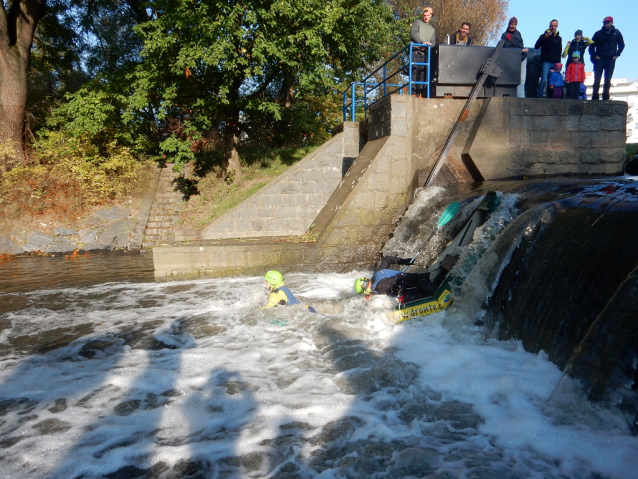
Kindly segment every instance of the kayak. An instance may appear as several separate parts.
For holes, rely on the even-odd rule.
[[[455,237],[446,247],[433,264],[425,270],[430,273],[431,280],[436,282],[440,277],[444,278],[434,295],[400,304],[391,311],[385,314],[388,318],[396,323],[436,313],[445,310],[452,304],[453,300],[451,289],[451,283],[453,278],[449,275],[449,271],[459,258],[461,248],[472,242],[474,231],[486,221],[490,214],[498,208],[499,202],[496,192],[489,191],[484,197]]]
[[[386,315],[389,319],[397,323],[416,318],[436,313],[444,310],[452,304],[453,300],[449,285],[449,280],[446,280],[437,290],[433,296],[416,300],[402,304],[392,311],[388,312]]]

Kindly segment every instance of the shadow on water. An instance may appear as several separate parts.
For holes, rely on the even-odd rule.
[[[90,372],[81,375],[81,379],[67,383],[53,394],[49,391],[49,384],[63,382],[61,378],[82,364],[87,355],[93,355],[97,353],[87,343],[65,351],[57,351],[28,358],[0,385],[0,448],[5,449],[14,447],[22,441],[37,439],[38,436],[64,433],[73,428],[72,423],[59,418],[60,414],[69,409],[71,398],[88,397],[102,387],[104,379],[114,367],[117,367],[122,344],[108,337],[92,338],[92,342],[103,344],[99,354],[102,360],[100,366],[92,368]]]
[[[278,479],[300,479],[325,474],[329,477],[366,478],[387,478],[420,477],[433,475],[445,461],[460,461],[455,446],[462,450],[472,441],[477,442],[477,427],[484,422],[473,410],[472,406],[458,401],[444,401],[439,393],[416,386],[419,369],[416,365],[402,361],[393,356],[393,349],[374,351],[362,341],[349,336],[347,329],[335,322],[325,322],[317,327],[313,339],[327,365],[327,372],[334,374],[333,379],[342,391],[352,396],[352,413],[346,412],[340,419],[329,422],[320,428],[305,422],[280,423],[280,435],[261,444],[269,447],[266,476]],[[486,443],[480,451],[465,453],[468,468],[480,468],[498,457],[498,451]],[[442,455],[435,447],[443,445],[451,452]],[[304,445],[312,446],[309,456],[303,455]],[[366,410],[374,410],[373,414],[361,414]],[[392,427],[402,432],[391,432]],[[378,418],[380,413],[383,417],[381,422]],[[363,436],[358,432],[365,429]]]
[[[117,367],[111,368],[102,384],[74,404],[75,408],[95,409],[97,420],[84,425],[82,433],[64,456],[68,457],[47,477],[63,479],[91,477],[118,478],[133,478],[162,473],[171,467],[163,461],[154,462],[153,450],[163,433],[163,418],[168,406],[183,394],[176,386],[181,370],[181,356],[185,348],[193,347],[192,341],[184,333],[183,320],[176,320],[166,331],[160,332],[152,343],[153,349],[129,358],[132,364],[119,363]],[[146,365],[141,373],[133,377],[128,377],[128,369],[136,371],[145,360]],[[94,341],[85,345],[90,352],[92,347],[102,351],[103,347]],[[116,401],[109,414],[103,414],[105,403]],[[174,468],[183,469],[185,465],[178,462]],[[95,355],[91,360],[100,360]]]
[[[209,445],[212,441],[224,444],[223,450],[228,452],[233,449],[232,444],[239,444],[242,434],[249,434],[250,425],[257,411],[257,405],[251,385],[243,379],[240,373],[220,368],[212,371],[206,384],[197,391],[191,394],[185,404],[185,419],[190,430],[189,438],[184,438],[190,447],[191,460],[189,464],[189,471],[184,471],[183,477],[216,477],[228,479],[245,477],[249,473],[259,469],[262,464],[262,455],[256,452],[251,452],[244,454],[227,455],[223,453],[218,459],[211,460]]]
[[[270,477],[280,479],[298,479],[317,476],[358,478],[451,477],[440,470],[453,468],[470,477],[495,477],[491,465],[501,462],[503,477],[519,477],[516,462],[477,431],[483,421],[470,404],[445,400],[442,395],[418,384],[419,366],[396,359],[393,348],[382,349],[357,338],[362,334],[340,318],[328,317],[307,328],[323,364],[323,369],[352,402],[351,410],[321,427],[306,421],[281,419],[275,437],[261,441],[257,451],[240,453],[241,438],[260,426],[254,386],[239,373],[215,365],[204,381],[194,383],[182,378],[197,359],[193,346],[198,335],[214,335],[222,326],[197,325],[198,318],[178,318],[164,331],[154,334],[159,318],[84,341],[75,338],[91,333],[91,329],[60,333],[76,342],[36,342],[37,348],[24,351],[40,355],[26,359],[0,387],[1,447],[7,450],[44,437],[77,438],[66,446],[69,456],[47,477],[77,479],[145,479]],[[607,377],[624,384],[632,371],[619,369],[618,363],[630,365],[636,342],[637,253],[631,250],[631,240],[638,237],[631,198],[631,184],[618,190],[605,186],[588,188],[563,183],[548,187],[529,182],[520,197],[528,210],[540,205],[537,221],[512,225],[522,229],[509,237],[515,247],[490,302],[489,330],[500,337],[519,337],[529,351],[545,349],[553,359],[576,374],[594,368],[591,395],[608,387]],[[42,383],[49,373],[58,385],[68,373],[75,379],[54,395]],[[191,286],[174,284],[162,294],[177,295]],[[594,366],[601,356],[609,358],[610,365]],[[82,422],[66,416],[75,412],[84,414]],[[169,459],[172,452],[183,459],[173,464]],[[135,350],[125,357],[121,354],[127,346]],[[82,365],[94,365],[79,374]],[[75,427],[82,430],[61,436]],[[617,202],[623,194],[628,202]]]

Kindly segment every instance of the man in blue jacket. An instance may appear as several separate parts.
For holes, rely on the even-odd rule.
[[[609,100],[610,94],[611,79],[615,68],[615,62],[624,49],[625,45],[621,32],[613,26],[613,17],[609,16],[603,20],[603,28],[595,33],[592,39],[593,43],[589,48],[591,59],[594,66],[594,79],[592,100],[599,100],[599,91],[600,83],[603,72],[605,77],[602,98],[604,100]]]

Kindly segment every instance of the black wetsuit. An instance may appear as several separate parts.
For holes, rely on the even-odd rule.
[[[398,298],[402,302],[407,302],[426,297],[431,296],[435,293],[437,287],[430,279],[430,273],[405,273],[394,270],[388,269],[392,264],[409,265],[411,260],[392,256],[386,256],[382,260],[377,271],[371,279],[372,289],[375,294],[383,294]]]

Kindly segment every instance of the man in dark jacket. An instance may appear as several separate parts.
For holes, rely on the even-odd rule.
[[[550,22],[549,28],[538,38],[534,48],[541,50],[541,76],[537,93],[537,98],[543,98],[545,88],[548,78],[550,69],[557,63],[561,63],[562,45],[562,40],[557,29],[559,22],[555,19]]]
[[[619,30],[614,27],[612,17],[608,16],[603,21],[603,28],[595,33],[592,39],[593,43],[589,48],[591,59],[594,66],[594,79],[592,100],[599,100],[599,92],[600,82],[603,72],[605,78],[602,99],[609,100],[610,94],[611,79],[615,68],[615,62],[622,52],[625,46],[622,34]]]
[[[449,43],[453,45],[464,45],[468,46],[472,44],[472,40],[469,34],[471,26],[469,22],[463,22],[461,27],[456,33],[449,35]]]
[[[403,303],[430,296],[434,294],[437,287],[430,279],[430,273],[404,273],[398,270],[388,269],[392,264],[409,265],[412,260],[390,256],[385,256],[381,262],[379,268],[371,278],[358,278],[355,282],[355,292],[358,294],[364,294],[368,296],[372,294],[382,294],[397,298]]]
[[[502,35],[500,39],[504,41],[503,48],[518,48],[522,50],[521,63],[521,83],[517,88],[517,97],[525,97],[525,87],[527,75],[527,57],[528,49],[524,47],[524,43],[521,34],[517,29],[518,21],[516,17],[512,17],[509,21],[507,30]]]
[[[432,8],[426,7],[423,11],[422,20],[415,20],[412,24],[410,34],[411,42],[431,46],[436,45],[436,34],[435,30],[429,23],[433,13]],[[412,81],[423,82],[427,81],[426,76],[426,65],[417,64],[412,66]],[[424,63],[428,61],[427,52],[427,47],[420,46],[418,47],[413,47],[412,57],[412,61],[416,63]],[[412,84],[412,94],[421,97],[425,91],[427,97],[427,90],[423,84]]]

